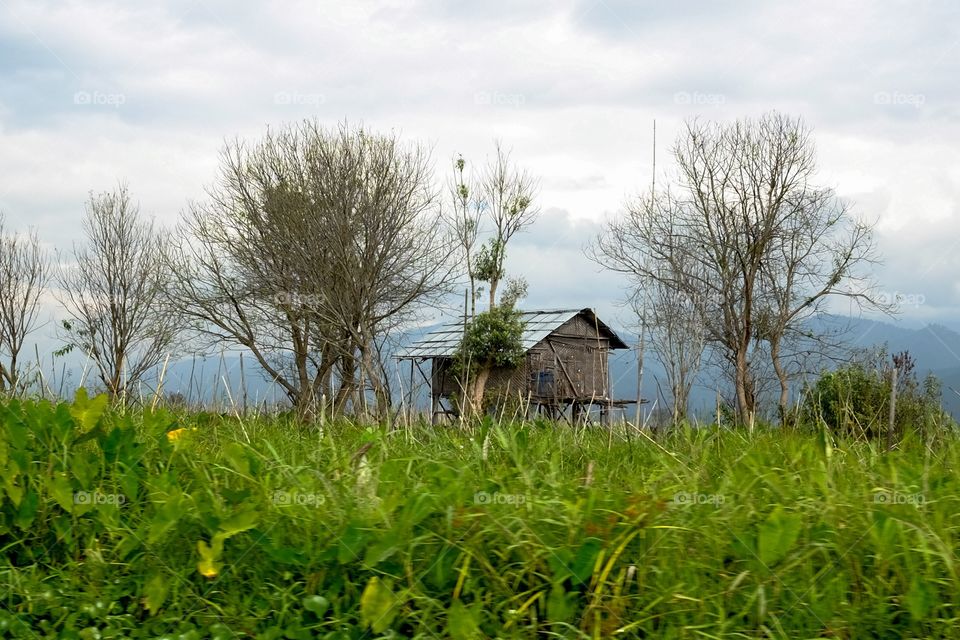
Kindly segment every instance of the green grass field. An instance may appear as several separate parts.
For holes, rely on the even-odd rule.
[[[103,399],[79,397],[74,404],[18,403],[0,404],[0,638],[233,638],[506,637],[855,638],[952,637],[960,635],[958,560],[960,541],[960,441],[906,442],[890,454],[870,443],[833,441],[821,434],[767,430],[754,433],[704,428],[655,437],[543,424],[481,425],[468,432],[447,428],[387,429],[340,424],[308,429],[276,419],[240,419],[110,410]]]

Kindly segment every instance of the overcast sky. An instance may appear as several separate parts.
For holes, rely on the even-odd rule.
[[[823,183],[854,202],[857,214],[876,221],[885,264],[877,273],[884,290],[914,296],[903,312],[904,322],[960,322],[960,4],[953,2],[633,2],[629,0],[433,2],[246,2],[213,0],[156,2],[59,2],[0,0],[0,207],[13,227],[37,226],[49,245],[67,248],[77,235],[85,197],[126,180],[145,212],[170,225],[213,178],[224,138],[259,136],[266,128],[310,116],[332,125],[344,119],[429,143],[440,176],[456,153],[481,162],[500,137],[516,160],[541,178],[542,219],[513,248],[509,266],[530,280],[528,307],[596,307],[623,327],[627,313],[614,307],[624,284],[583,257],[582,246],[605,217],[616,215],[625,199],[651,182],[652,121],[657,123],[658,170],[670,168],[669,150],[682,120],[694,116],[726,121],[775,109],[804,118],[814,129]]]

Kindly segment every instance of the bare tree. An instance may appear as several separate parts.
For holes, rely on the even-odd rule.
[[[850,220],[846,209],[836,206],[833,192],[814,187],[815,155],[809,130],[798,120],[773,112],[756,120],[741,120],[728,125],[688,122],[673,150],[679,174],[673,189],[659,198],[643,198],[629,204],[626,219],[610,223],[594,248],[593,256],[608,266],[643,280],[657,280],[677,292],[704,300],[701,312],[707,339],[731,369],[740,419],[752,427],[757,409],[756,346],[763,341],[780,341],[804,319],[820,310],[817,302],[828,296],[846,294],[840,283],[859,276],[856,270],[873,257],[868,225],[852,223],[853,232],[841,233]],[[794,267],[784,269],[785,256],[793,256]]]
[[[379,135],[344,125],[329,131],[312,120],[267,133],[257,144],[232,143],[223,151],[220,178],[208,191],[207,201],[193,205],[184,218],[177,249],[169,266],[178,281],[171,298],[209,345],[246,348],[285,392],[293,405],[302,410],[312,410],[324,396],[337,411],[363,407],[366,389],[372,389],[381,413],[389,406],[389,392],[376,354],[384,336],[418,308],[445,292],[452,266],[452,247],[439,218],[426,148],[401,142],[395,135]]]
[[[460,247],[460,253],[465,262],[469,284],[470,303],[468,313],[471,321],[477,321],[476,304],[481,282],[487,283],[489,297],[488,316],[483,318],[484,330],[501,331],[517,324],[511,309],[527,292],[527,282],[521,277],[507,278],[505,263],[509,241],[519,232],[533,224],[540,210],[533,202],[538,189],[537,182],[528,171],[515,166],[508,153],[498,141],[495,146],[495,157],[483,168],[478,176],[464,174],[465,162],[461,156],[456,162],[452,187],[453,213],[447,221]],[[492,365],[497,359],[492,355],[473,350],[470,354],[471,365],[463,364],[460,382],[463,400],[461,410],[467,412],[479,410]],[[506,313],[494,314],[498,304],[497,295],[506,280],[506,285],[499,302]],[[477,251],[476,244],[481,236],[487,237]],[[482,345],[483,340],[473,342]]]
[[[45,289],[50,276],[50,263],[34,229],[23,235],[7,231],[2,213],[0,216],[0,357],[0,393],[21,393],[26,385],[20,355],[27,337],[37,324],[40,307],[40,297]]]
[[[491,236],[482,246],[475,262],[475,279],[489,283],[489,308],[493,309],[497,303],[497,290],[506,275],[504,265],[508,244],[515,234],[532,224],[539,213],[539,208],[533,204],[538,190],[538,183],[528,171],[517,168],[511,161],[509,152],[497,141],[495,157],[485,168],[476,188],[480,205],[492,227]]]
[[[667,284],[675,278],[661,271],[657,277],[640,286],[631,302],[647,333],[650,346],[664,367],[672,403],[672,419],[675,426],[687,417],[690,393],[701,364],[705,347],[705,333],[704,322],[700,314],[707,306],[700,295],[695,296]],[[660,269],[670,269],[669,264]]]
[[[468,279],[469,303],[468,313],[471,318],[476,315],[476,301],[478,296],[476,272],[475,271],[476,249],[483,216],[483,209],[474,192],[473,186],[475,179],[466,173],[466,161],[461,155],[454,163],[454,173],[448,185],[451,207],[444,220],[451,230],[457,243],[462,261],[462,270]]]
[[[810,346],[820,343],[827,336],[816,336],[807,329],[809,319],[822,312],[823,304],[829,296],[851,296],[862,306],[883,308],[868,287],[857,293],[858,287],[842,287],[842,283],[858,282],[862,285],[868,278],[864,268],[876,264],[876,251],[870,226],[851,217],[846,204],[836,197],[833,190],[809,188],[787,200],[786,206],[791,211],[776,231],[761,272],[761,293],[757,315],[757,337],[767,343],[771,362],[779,387],[777,407],[781,421],[786,420],[789,398],[791,371],[784,358],[784,346],[803,344]]]
[[[83,224],[86,244],[74,246],[70,263],[61,267],[58,274],[59,297],[68,317],[63,324],[67,348],[77,348],[86,354],[96,366],[101,382],[112,397],[126,401],[145,374],[160,363],[173,346],[177,334],[176,321],[165,301],[164,292],[169,284],[164,265],[164,235],[153,223],[141,217],[139,205],[132,201],[126,185],[121,184],[114,191],[90,195]]]

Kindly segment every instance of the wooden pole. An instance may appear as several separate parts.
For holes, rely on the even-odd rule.
[[[721,397],[720,392],[718,387],[716,394],[716,421],[718,429],[720,428],[721,424]]]
[[[408,411],[407,422],[408,429],[412,424],[415,412],[413,406],[415,401],[414,390],[414,361],[411,357],[410,362],[410,367],[408,395],[407,408]]]
[[[891,385],[888,428],[887,433],[887,451],[893,450],[896,413],[897,389],[898,369],[895,365],[891,371]]]
[[[637,401],[635,420],[635,426],[638,431],[641,425],[642,389],[645,342],[645,321],[643,317],[641,319],[641,328],[638,340],[638,351],[637,355],[638,361],[638,370],[637,393],[636,397]]]
[[[635,419],[635,426],[638,431],[641,426],[642,404],[642,389],[645,341],[645,304],[640,319],[640,330],[638,342],[638,366],[637,399]],[[653,123],[651,190],[651,209],[655,201],[656,173],[656,122],[654,118]]]
[[[430,388],[430,396],[431,416],[430,421],[431,425],[436,425],[437,423],[438,400],[435,391],[435,382],[434,380],[437,376],[437,366],[438,360],[435,356],[431,361]]]

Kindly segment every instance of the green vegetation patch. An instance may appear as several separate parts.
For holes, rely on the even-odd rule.
[[[555,637],[933,637],[954,635],[957,621],[960,443],[906,441],[889,454],[874,443],[779,431],[680,430],[660,437],[540,424],[481,425],[470,431],[421,427],[393,431],[340,424],[310,429],[280,420],[181,416],[162,411],[120,412],[82,394],[71,404],[10,401],[0,406],[0,638],[178,638]]]

